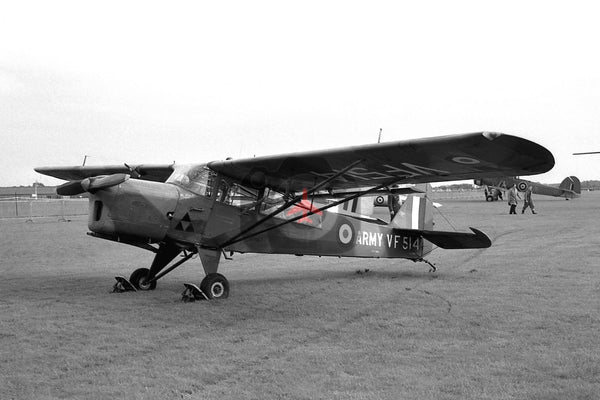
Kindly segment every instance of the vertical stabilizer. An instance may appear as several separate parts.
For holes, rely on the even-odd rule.
[[[432,230],[433,226],[433,217],[431,197],[431,187],[428,183],[424,194],[409,195],[403,203],[390,224],[392,227],[400,229],[427,230]]]
[[[559,186],[559,188],[565,190],[579,194],[581,193],[581,185],[579,179],[575,176],[569,176],[563,180]]]

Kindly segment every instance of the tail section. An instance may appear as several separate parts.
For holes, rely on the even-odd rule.
[[[433,231],[433,210],[434,204],[431,200],[431,186],[428,184],[424,194],[412,195],[408,196],[398,212],[390,223],[390,226],[396,229],[409,230],[418,230],[421,237],[425,239],[422,243],[418,253],[421,257],[429,253],[433,250],[433,245],[447,249],[473,249],[486,248],[491,246],[491,241],[487,235],[479,230],[472,228],[470,233],[464,232]]]
[[[431,193],[431,187],[428,183],[424,194],[412,195],[408,196],[390,223],[392,227],[399,229],[426,230],[432,230],[433,226],[433,219],[432,204],[430,199]]]
[[[581,193],[581,185],[579,179],[575,176],[569,176],[563,180],[559,186],[559,188],[565,191],[573,194],[578,195]]]

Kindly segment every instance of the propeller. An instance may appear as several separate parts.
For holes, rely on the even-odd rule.
[[[75,181],[70,181],[61,185],[57,187],[56,191],[58,195],[65,196],[71,196],[80,194],[85,192],[85,190],[82,186],[82,180],[77,180]]]
[[[57,187],[57,194],[64,196],[72,196],[87,192],[93,193],[99,190],[104,189],[121,184],[131,177],[127,174],[120,173],[106,176],[92,177],[81,180],[71,181]]]

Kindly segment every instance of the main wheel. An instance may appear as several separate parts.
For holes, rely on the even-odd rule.
[[[130,277],[130,282],[136,289],[141,290],[153,290],[157,287],[157,282],[155,281],[148,283],[149,269],[147,268],[139,268],[132,273]]]
[[[216,273],[211,273],[206,276],[201,283],[200,288],[205,295],[210,299],[223,299],[228,297],[229,293],[229,284],[227,280],[223,275]]]

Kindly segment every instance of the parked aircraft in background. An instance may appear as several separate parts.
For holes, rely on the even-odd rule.
[[[474,228],[470,232],[434,231],[430,203],[427,193],[409,196],[389,223],[342,208],[363,195],[389,195],[397,184],[435,182],[512,175],[528,175],[546,172],[554,166],[554,158],[547,149],[528,140],[498,133],[485,132],[360,146],[337,149],[212,162],[189,165],[37,167],[37,172],[70,181],[57,188],[57,193],[63,195],[90,194],[88,225],[91,236],[138,247],[156,253],[151,267],[134,270],[128,280],[120,276],[114,289],[154,290],[158,280],[198,254],[206,275],[199,287],[186,283],[185,299],[224,298],[230,293],[227,279],[217,271],[222,256],[236,252],[375,258],[402,258],[429,263],[424,258],[435,246],[446,249],[488,248],[492,243],[484,233]]]
[[[493,201],[498,200],[501,196],[503,191],[515,185],[518,191],[523,192],[531,185],[532,187],[532,193],[542,195],[558,197],[563,197],[567,199],[576,198],[580,196],[581,190],[581,185],[579,179],[573,175],[564,179],[558,187],[549,186],[515,177],[485,178],[475,179],[473,184],[486,187],[485,194],[486,201]]]

